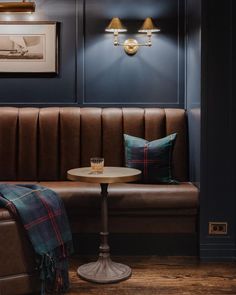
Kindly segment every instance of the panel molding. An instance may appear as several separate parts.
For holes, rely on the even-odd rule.
[[[184,46],[184,17],[181,18],[182,9],[184,9],[185,4],[185,0],[177,0],[178,9],[177,13],[178,21],[177,37],[178,51],[178,55],[177,60],[178,64],[177,75],[177,94],[176,99],[171,102],[147,102],[143,101],[137,102],[124,102],[126,101],[118,102],[87,102],[90,100],[86,97],[85,64],[85,45],[86,37],[85,33],[86,7],[86,0],[74,0],[75,6],[75,21],[76,25],[75,32],[75,38],[76,42],[75,47],[75,61],[74,66],[75,72],[73,90],[73,95],[71,93],[69,98],[64,98],[70,100],[63,102],[42,102],[40,101],[36,102],[32,101],[28,102],[20,99],[19,102],[15,101],[11,102],[3,101],[5,102],[0,101],[0,106],[28,106],[39,107],[48,106],[46,107],[55,106],[67,106],[96,107],[94,106],[103,107],[121,107],[125,106],[130,107],[134,106],[139,107],[158,107],[181,108],[185,108],[184,100],[185,86],[184,75],[185,69]],[[17,74],[12,78],[18,78]],[[60,38],[60,43],[64,42]],[[44,76],[39,77],[41,80]]]
[[[83,61],[83,82],[84,80],[83,89],[83,93],[81,96],[81,92],[79,92],[80,96],[78,99],[79,102],[82,102],[82,106],[89,107],[119,107],[123,106],[132,107],[132,106],[139,107],[158,107],[165,108],[163,107],[170,108],[185,108],[185,100],[184,102],[185,94],[185,65],[186,61],[185,56],[185,13],[184,13],[182,21],[184,23],[181,23],[181,8],[185,12],[185,0],[178,0],[177,5],[178,6],[177,13],[177,42],[178,46],[177,47],[177,65],[178,63],[177,70],[177,89],[176,102],[147,102],[143,101],[137,102],[121,102],[123,103],[117,102],[86,102],[90,99],[86,97],[85,82],[85,70],[86,72],[85,66]],[[83,0],[83,7],[84,15],[83,14],[84,21],[83,23],[84,25],[83,56],[85,56],[85,41],[86,35],[85,28],[86,6],[86,0]],[[181,76],[183,76],[183,81],[181,84]],[[182,60],[182,67],[181,64],[181,58]],[[76,0],[81,2],[82,0]],[[181,33],[183,37],[181,39]]]

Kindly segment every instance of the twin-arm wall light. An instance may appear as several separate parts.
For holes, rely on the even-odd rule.
[[[138,49],[142,46],[146,46],[151,47],[152,45],[152,33],[159,32],[160,30],[159,28],[155,26],[151,18],[150,17],[146,18],[142,26],[138,32],[147,34],[147,41],[144,43],[140,43],[135,39],[128,39],[123,42],[125,43],[120,43],[119,40],[119,33],[126,32],[127,32],[127,30],[123,25],[121,21],[118,17],[114,17],[111,21],[107,28],[104,30],[107,32],[113,33],[114,35],[114,46],[123,46],[125,51],[128,55],[133,55],[137,53]]]

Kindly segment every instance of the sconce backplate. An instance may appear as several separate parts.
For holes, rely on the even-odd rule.
[[[139,46],[137,40],[133,39],[127,39],[124,43],[124,49],[126,53],[126,54],[131,55],[132,55],[136,54],[139,48]]]

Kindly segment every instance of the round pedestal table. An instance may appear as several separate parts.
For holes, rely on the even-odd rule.
[[[86,264],[79,267],[77,271],[78,274],[81,278],[91,282],[100,283],[113,283],[121,281],[128,279],[131,275],[132,271],[130,267],[123,264],[117,263],[112,261],[110,257],[110,248],[108,244],[108,208],[107,204],[108,198],[108,185],[112,183],[123,183],[136,181],[140,178],[141,172],[140,170],[122,167],[104,167],[103,173],[97,174],[92,173],[90,167],[83,168],[79,168],[70,170],[66,173],[69,180],[76,181],[91,183],[96,183],[100,184],[101,190],[101,208],[102,230],[100,234],[101,239],[101,243],[99,249],[99,257],[97,261]]]

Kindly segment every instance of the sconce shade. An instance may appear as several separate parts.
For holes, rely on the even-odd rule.
[[[0,2],[0,12],[24,12],[22,13],[31,12],[35,12],[35,6],[36,8],[35,2],[30,2],[22,1],[20,2]]]
[[[108,26],[105,30],[107,32],[113,32],[111,33],[118,32],[126,32],[127,30],[123,25],[121,21],[118,17],[114,17],[116,18],[113,18]]]
[[[160,30],[160,28],[156,27],[153,22],[151,18],[149,17],[147,18],[146,18],[142,26],[139,31],[141,33],[155,32],[159,32]]]

